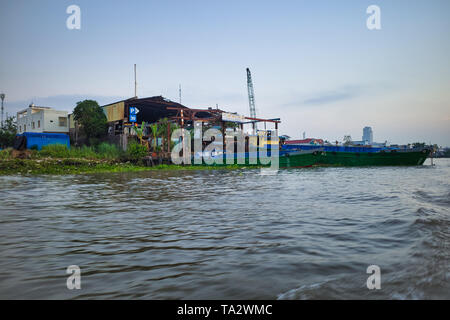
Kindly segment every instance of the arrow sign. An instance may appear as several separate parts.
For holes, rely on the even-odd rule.
[[[129,107],[129,121],[132,122],[136,122],[137,120],[137,113],[139,113],[139,109],[135,107]]]

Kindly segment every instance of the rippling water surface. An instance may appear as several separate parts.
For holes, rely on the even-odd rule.
[[[259,170],[209,171],[160,171],[139,173],[62,176],[9,176],[0,178],[0,298],[80,299],[84,298],[203,299],[360,299],[423,299],[450,298],[450,159],[438,159],[435,166],[426,165],[418,167],[348,168],[329,168],[282,170],[278,175],[261,175]],[[81,290],[68,290],[66,286],[66,267],[77,264],[81,269]],[[366,268],[374,264],[381,268],[381,290],[368,290]]]

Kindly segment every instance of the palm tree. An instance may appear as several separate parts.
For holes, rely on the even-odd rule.
[[[132,127],[136,134],[138,138],[141,143],[141,144],[145,145],[143,138],[146,123],[142,121],[141,127],[137,126],[137,125]]]
[[[169,121],[168,118],[163,118],[159,121],[158,132],[158,136],[162,137],[163,143],[162,145],[164,150],[167,150],[166,147],[169,146],[171,147],[171,135],[173,131],[179,128],[179,124]],[[167,136],[168,133],[168,138]]]
[[[155,123],[151,125],[150,126],[152,132],[153,138],[154,151],[156,151],[157,144],[158,130],[158,125],[159,124]]]

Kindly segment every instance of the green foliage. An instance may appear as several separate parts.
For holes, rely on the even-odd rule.
[[[153,138],[153,144],[154,150],[156,150],[158,134],[158,127],[157,123],[155,123],[151,125],[150,126],[152,132]]]
[[[41,174],[79,174],[109,172],[128,172],[145,170],[149,170],[153,168],[134,165],[136,164],[111,162],[103,160],[73,159],[50,159],[48,158],[40,161],[25,159],[11,159],[0,161],[0,176],[5,175],[11,175],[24,174],[28,175]]]
[[[139,160],[147,155],[147,148],[143,145],[134,141],[133,141],[129,143],[127,147],[127,157],[133,160]]]
[[[1,127],[0,130],[0,148],[12,147],[14,144],[15,137],[17,133],[17,128],[14,117],[9,117],[4,121],[2,129]]]
[[[6,149],[0,150],[0,159],[2,160],[9,159],[11,156],[12,148],[8,148]]]
[[[102,109],[96,101],[92,100],[85,100],[81,102],[77,102],[77,106],[75,108],[73,113],[74,117],[74,120],[78,122],[81,126],[84,133],[90,142],[92,138],[99,138],[106,135],[107,131],[107,119]]]
[[[83,146],[80,148],[76,148],[78,147],[72,148],[70,150],[70,157],[73,158],[83,158],[92,159],[101,158],[101,156],[97,153],[96,152],[94,147],[90,146]]]
[[[163,138],[162,139],[162,149],[165,150],[167,149],[167,145],[170,140],[171,134],[174,130],[178,129],[180,127],[175,123],[169,122],[169,121],[168,118],[163,118],[159,120],[157,132],[158,130],[158,136]],[[167,135],[169,127],[169,123],[170,123],[170,125],[169,140],[167,139]]]
[[[412,144],[413,148],[421,148],[425,147],[425,145],[427,144],[423,143],[416,142]]]
[[[44,157],[55,158],[70,158],[101,159],[118,160],[122,154],[120,150],[117,146],[110,144],[106,143],[102,143],[95,148],[91,146],[73,147],[68,149],[66,145],[56,144],[49,145],[43,146],[42,150],[37,152],[37,157],[40,158]]]
[[[52,145],[47,145],[42,147],[42,149],[38,153],[39,156],[45,157],[62,158],[66,158],[70,157],[70,151],[67,147],[66,145],[58,144],[50,144]]]
[[[102,157],[100,158],[109,159],[117,159],[121,157],[122,153],[122,152],[116,145],[112,144],[104,143],[102,143],[97,146],[97,153]]]
[[[140,141],[142,140],[144,133],[146,122],[142,122],[141,127],[137,126],[134,126],[132,127]]]

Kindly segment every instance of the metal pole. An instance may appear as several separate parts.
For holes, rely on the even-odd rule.
[[[182,137],[182,141],[183,159],[183,164],[186,164],[186,161],[187,157],[185,147],[185,139],[184,122],[184,116],[183,109],[181,109],[181,119]]]
[[[4,104],[5,94],[3,93],[0,94],[1,102],[1,128],[3,128],[4,114]]]
[[[136,70],[136,64],[134,64],[134,69],[135,85],[135,95],[134,95],[137,99],[137,85]]]

